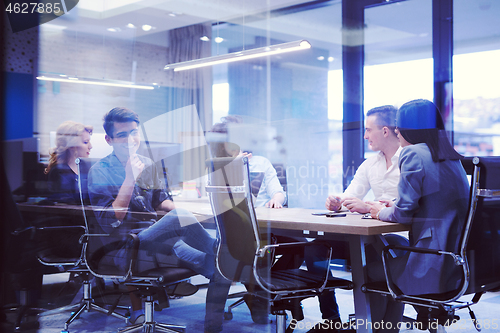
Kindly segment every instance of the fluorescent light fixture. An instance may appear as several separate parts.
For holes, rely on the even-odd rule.
[[[45,74],[35,77],[39,80],[61,82],[78,83],[80,84],[95,85],[116,87],[120,87],[138,89],[153,90],[154,88],[153,86],[145,85],[138,85],[132,82],[125,81],[111,80],[90,79],[86,78],[73,77],[65,75],[58,75]]]
[[[42,24],[41,27],[44,28],[56,30],[63,30],[67,28],[66,26],[52,24],[50,23],[44,23],[46,24]]]
[[[296,41],[280,44],[247,50],[221,55],[204,58],[171,64],[165,66],[164,70],[171,69],[178,71],[186,70],[219,64],[232,62],[279,54],[311,48],[311,44],[305,40]]]

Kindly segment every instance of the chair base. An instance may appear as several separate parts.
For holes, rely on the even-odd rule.
[[[158,332],[177,333],[185,331],[185,327],[176,325],[165,324],[153,322],[144,322],[144,323],[133,325],[117,332],[121,333],[126,332],[143,332],[147,333]]]
[[[232,310],[245,302],[244,296],[249,293],[245,291],[244,292],[240,292],[229,295],[228,294],[228,299],[233,298],[239,298],[237,301],[228,306],[227,310],[224,314],[224,319],[227,320],[232,320],[233,317]]]
[[[141,332],[147,333],[158,332],[177,333],[185,331],[186,327],[184,326],[172,324],[157,323],[154,319],[154,302],[153,295],[147,295],[145,303],[145,319],[144,323],[137,324],[118,330],[119,333],[130,332]]]
[[[60,332],[65,333],[69,333],[69,325],[80,316],[81,313],[85,311],[88,312],[94,310],[103,313],[107,315],[111,315],[117,318],[125,320],[126,323],[128,323],[128,316],[115,312],[116,311],[106,309],[95,303],[92,298],[91,291],[91,284],[87,278],[83,283],[83,298],[80,302],[44,312],[39,315],[44,316],[56,314],[66,311],[70,310],[74,310],[70,317],[64,324],[64,329]]]

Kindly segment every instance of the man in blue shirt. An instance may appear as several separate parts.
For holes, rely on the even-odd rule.
[[[135,112],[126,108],[118,107],[108,112],[104,117],[105,138],[108,144],[113,147],[113,152],[95,164],[90,170],[88,179],[91,204],[100,208],[94,212],[100,225],[105,233],[136,233],[140,241],[139,250],[175,254],[180,260],[180,265],[188,268],[210,279],[207,295],[205,332],[218,332],[222,330],[222,323],[224,306],[230,284],[222,278],[215,268],[215,256],[216,240],[203,228],[192,214],[184,210],[176,209],[172,199],[153,161],[136,153],[140,145],[139,118]],[[151,221],[149,228],[138,228],[138,221]],[[157,221],[157,211],[169,212]],[[138,311],[137,307],[133,303],[134,311]],[[167,242],[174,238],[176,243]]]

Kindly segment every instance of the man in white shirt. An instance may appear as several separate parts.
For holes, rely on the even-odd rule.
[[[395,122],[397,109],[391,105],[386,105],[369,110],[367,114],[364,139],[368,140],[370,148],[374,151],[380,151],[377,155],[369,157],[359,167],[356,172],[352,181],[343,194],[339,196],[331,195],[326,199],[325,205],[328,210],[337,211],[343,206],[352,212],[367,213],[371,210],[369,203],[364,202],[363,199],[370,189],[372,189],[375,200],[392,200],[396,198],[398,194],[397,186],[399,181],[399,175],[398,160],[401,149],[398,139],[394,131],[395,127]]]
[[[370,148],[374,151],[380,151],[377,155],[369,157],[358,168],[351,183],[343,194],[339,196],[331,195],[327,198],[325,205],[328,210],[337,211],[343,206],[353,212],[366,213],[370,212],[370,204],[362,200],[371,188],[376,200],[394,200],[398,195],[399,170],[398,163],[399,154],[401,150],[398,139],[394,131],[397,109],[391,105],[386,105],[369,110],[367,114],[364,137],[369,143]],[[330,332],[335,331],[330,327],[337,327],[341,322],[334,290],[319,296],[320,308],[324,322],[315,325],[308,333]],[[349,250],[348,243],[344,241],[333,241],[329,243],[332,248],[332,258],[349,260]]]
[[[284,190],[279,181],[276,170],[269,160],[262,156],[252,156],[250,153],[249,166],[249,172],[263,172],[264,176],[254,205],[255,207],[282,208],[284,203],[286,202],[286,195]]]

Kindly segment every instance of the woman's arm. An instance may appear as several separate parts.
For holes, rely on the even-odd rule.
[[[399,196],[393,207],[389,207],[380,211],[378,216],[380,220],[402,223],[412,223],[412,219],[419,207],[419,201],[422,196],[422,186],[425,175],[425,169],[422,157],[414,150],[410,146],[402,151],[399,162],[400,172],[400,180],[398,186],[398,192]]]

